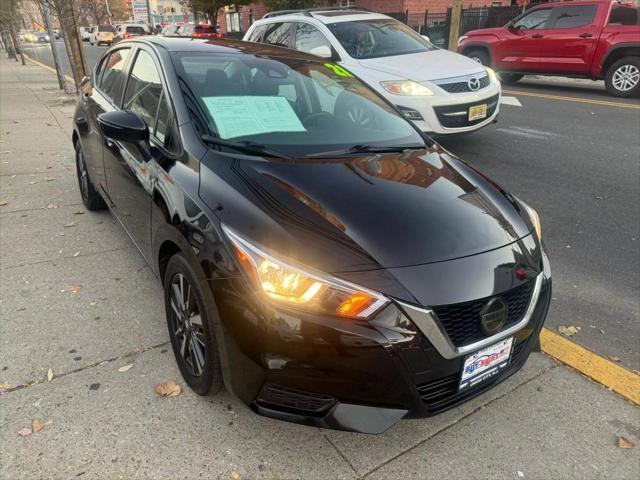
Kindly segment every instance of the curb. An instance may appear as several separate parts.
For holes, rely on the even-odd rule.
[[[640,375],[633,372],[609,360],[544,327],[540,333],[541,348],[543,352],[608,388],[634,403],[640,406]]]
[[[38,61],[30,57],[25,53],[22,54],[25,58],[25,59],[32,63],[56,74],[58,74],[57,73],[56,69]],[[64,75],[65,80],[66,80],[74,85],[75,85],[75,82],[73,78],[68,75]]]

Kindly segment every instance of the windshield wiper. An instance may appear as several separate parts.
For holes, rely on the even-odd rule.
[[[308,155],[305,158],[324,157],[337,156],[350,154],[365,153],[401,153],[407,150],[423,149],[427,146],[377,146],[358,144],[343,150],[321,152]]]
[[[235,142],[227,140],[214,136],[204,134],[206,135],[201,135],[201,139],[206,143],[235,149],[246,153],[277,158],[290,161],[294,160],[293,158],[259,143],[247,141]]]

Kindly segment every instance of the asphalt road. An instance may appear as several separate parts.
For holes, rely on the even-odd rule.
[[[640,370],[640,135],[640,110],[638,101],[613,98],[607,95],[601,82],[563,79],[541,79],[528,77],[514,86],[504,86],[505,96],[515,97],[522,106],[502,105],[499,122],[472,135],[440,140],[445,147],[478,167],[538,210],[542,220],[543,236],[551,257],[554,283],[554,299],[547,324],[551,328],[573,326],[581,328],[573,339],[590,349],[635,370]],[[22,47],[28,55],[48,65],[54,65],[49,45],[26,45]],[[85,45],[87,64],[91,69],[106,48]],[[66,73],[70,72],[63,42],[56,43]]]

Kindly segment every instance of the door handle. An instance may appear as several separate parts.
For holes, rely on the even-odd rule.
[[[541,34],[535,34],[530,38],[543,38],[543,35]]]
[[[593,37],[593,34],[589,33],[585,33],[587,32],[580,34],[579,37],[582,38],[588,38]]]

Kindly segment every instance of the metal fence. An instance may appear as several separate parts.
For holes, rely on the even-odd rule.
[[[428,36],[433,44],[441,48],[448,48],[451,20],[451,7],[445,12],[430,13],[427,9],[424,13],[395,12],[386,14],[406,24],[420,34]],[[471,8],[462,11],[460,30],[460,35],[474,29],[497,27],[504,25],[523,11],[523,7],[517,6]]]

